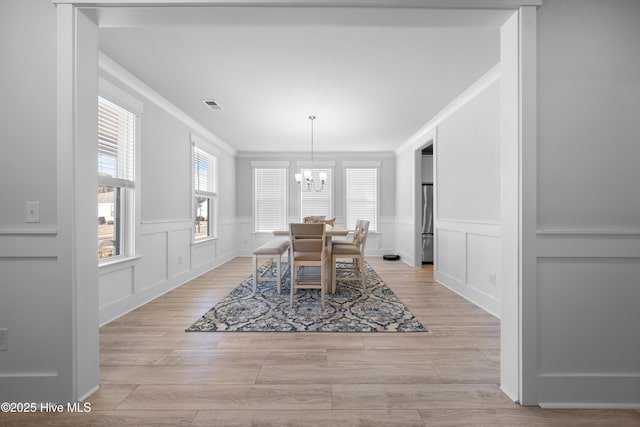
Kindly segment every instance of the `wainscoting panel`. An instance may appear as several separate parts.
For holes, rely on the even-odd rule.
[[[101,325],[109,322],[161,295],[218,266],[234,257],[236,253],[235,239],[237,224],[235,218],[221,220],[218,226],[218,238],[193,244],[191,236],[191,221],[182,219],[146,222],[141,224],[140,231],[137,242],[137,256],[130,260],[100,268],[99,275],[99,300],[100,314],[99,321]],[[227,246],[222,246],[220,242],[227,242]]]
[[[501,285],[501,279],[500,275],[501,267],[500,263],[501,243],[500,238],[492,236],[481,235],[470,233],[467,234],[467,284],[478,292],[484,294],[489,298],[493,298],[498,303],[501,296],[499,292]]]
[[[113,304],[130,297],[134,294],[134,267],[130,265],[120,269],[115,270],[107,274],[98,275],[98,291],[99,309],[102,310]]]
[[[8,351],[0,351],[0,401],[19,402],[50,401],[60,387],[63,380],[59,375],[59,359],[61,352],[56,350],[61,336],[50,327],[60,324],[60,314],[70,308],[70,303],[60,291],[60,282],[57,278],[64,266],[55,253],[56,235],[27,235],[21,243],[18,239],[22,232],[11,235],[0,233],[0,327],[8,329]],[[9,245],[16,243],[14,248]]]
[[[229,218],[222,218],[219,223],[218,230],[218,238],[216,244],[216,251],[212,254],[214,258],[211,258],[207,261],[211,262],[215,259],[230,259],[236,256],[238,247],[238,222],[235,217]]]
[[[538,364],[541,373],[555,373],[562,372],[574,374],[594,371],[605,374],[618,374],[633,371],[640,373],[640,309],[631,312],[618,310],[633,301],[640,304],[640,259],[616,258],[541,258],[538,262],[538,293],[539,297],[538,330],[544,341],[540,343]],[[617,331],[633,331],[638,340],[620,341]],[[577,357],[588,353],[589,357]],[[593,340],[595,334],[599,339]]]
[[[466,280],[466,236],[464,232],[453,230],[441,229],[437,229],[435,234],[437,253],[436,252],[437,261],[437,273],[447,278],[447,282],[463,285]]]
[[[493,223],[485,223],[465,221],[437,221],[435,227],[435,239],[436,261],[434,275],[436,280],[450,289],[497,317],[500,317],[501,275],[500,225]]]
[[[169,277],[169,265],[168,261],[169,251],[169,231],[161,231],[150,234],[146,234],[140,237],[138,244],[139,253],[141,258],[137,266],[135,280],[135,291],[138,292],[162,282],[166,281]]]
[[[191,261],[191,253],[190,249],[192,238],[192,230],[191,227],[188,228],[173,230],[168,233],[168,254],[169,270],[168,277],[174,277],[187,271],[190,269]]]
[[[395,246],[395,252],[393,253],[400,255],[402,261],[409,265],[415,265],[416,262],[415,257],[415,243],[416,239],[415,232],[415,228],[413,218],[409,217],[397,217],[395,220],[394,238]]]
[[[194,268],[202,266],[208,263],[212,260],[216,258],[217,246],[218,240],[212,239],[197,243],[191,245],[191,267]]]
[[[608,232],[604,231],[588,231],[558,232],[542,231],[538,233],[537,281],[538,393],[540,405],[546,407],[587,407],[640,408],[640,289],[640,233]]]
[[[4,260],[9,261],[19,259],[57,259],[57,246],[59,242],[57,238],[57,230],[0,230],[0,238],[3,242],[0,245],[0,261]]]
[[[256,239],[257,236],[262,236],[259,241],[266,240],[270,235],[269,233],[256,235],[252,232],[253,228],[252,217],[239,217],[237,223],[236,233],[237,231],[235,246],[237,250],[237,254],[240,256],[251,256],[252,252],[258,245]]]
[[[365,256],[381,256],[385,254],[395,254],[395,251],[393,237],[395,228],[393,218],[381,217],[378,223],[378,230],[368,234],[365,250]]]
[[[4,389],[10,391],[10,397],[7,401],[16,403],[21,402],[23,403],[36,402],[39,413],[40,406],[40,402],[51,402],[51,396],[55,396],[59,386],[60,376],[57,371],[45,372],[36,372],[0,373],[0,383]]]

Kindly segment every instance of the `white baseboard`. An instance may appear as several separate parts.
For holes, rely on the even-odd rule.
[[[118,300],[110,304],[100,308],[100,327],[105,325],[127,314],[170,291],[183,285],[201,275],[233,259],[237,255],[234,253],[230,253],[219,257],[209,262],[197,266],[189,270],[179,274],[169,279],[147,287],[141,292]]]
[[[99,385],[97,385],[94,387],[89,391],[78,398],[79,403],[80,402],[83,402],[89,398],[92,394],[99,390]]]
[[[538,376],[538,386],[539,406],[545,408],[592,409],[640,409],[640,374],[632,373],[626,375],[586,374],[579,375],[573,374],[542,374]]]

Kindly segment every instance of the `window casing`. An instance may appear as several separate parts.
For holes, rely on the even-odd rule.
[[[333,190],[332,185],[333,183],[332,168],[302,168],[300,173],[304,173],[304,170],[311,170],[315,186],[320,189],[320,180],[319,176],[320,172],[325,172],[327,176],[324,187],[321,191],[300,191],[300,219],[310,216],[325,216],[330,219],[333,214]]]
[[[346,224],[348,228],[353,227],[357,220],[369,220],[369,231],[375,232],[378,231],[378,168],[361,167],[355,168],[349,167],[345,169],[345,199]]]
[[[288,168],[284,167],[260,167],[254,166],[253,170],[254,184],[254,232],[271,232],[275,230],[283,230],[287,229],[288,199],[287,183],[288,175]]]
[[[216,237],[216,220],[215,216],[217,195],[216,190],[216,179],[217,159],[212,155],[194,144],[193,149],[193,210],[194,216],[193,241]]]
[[[98,217],[98,260],[104,261],[133,255],[134,196],[135,178],[136,114],[103,97],[98,97]]]

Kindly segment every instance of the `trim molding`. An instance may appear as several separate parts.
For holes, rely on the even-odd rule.
[[[0,236],[56,236],[58,233],[58,229],[0,229]]]
[[[279,161],[275,160],[273,161],[251,161],[251,167],[254,168],[289,168],[291,162],[287,161]]]
[[[516,9],[522,6],[538,6],[542,5],[542,0],[340,0],[315,0],[311,1],[291,0],[190,0],[188,4],[203,6],[278,6],[301,7],[359,7],[366,8],[375,7],[420,8],[424,9],[435,8],[474,9],[491,9],[495,8],[510,9]],[[171,6],[184,6],[185,3],[175,0],[53,0],[53,4],[72,4],[78,6],[84,5],[93,7],[108,6],[150,6],[154,5]]]
[[[412,217],[408,216],[402,216],[398,217],[398,216],[394,218],[394,222],[395,224],[408,225],[414,225],[414,221]]]
[[[395,153],[387,151],[346,152],[318,152],[314,151],[314,158],[319,159],[326,159],[324,158],[335,159],[336,157],[345,158],[363,159],[363,157],[388,158],[395,158]],[[247,151],[245,152],[238,152],[236,157],[241,158],[251,158],[255,157],[266,158],[276,158],[279,160],[286,158],[290,159],[294,161],[301,158],[306,158],[309,156],[309,152],[265,152]]]
[[[211,261],[199,265],[170,277],[168,279],[153,283],[141,289],[136,289],[135,293],[126,297],[119,299],[99,308],[99,317],[100,327],[136,309],[162,295],[184,284],[208,271],[218,267],[232,259],[235,254],[231,253],[218,257]]]
[[[154,225],[158,224],[177,223],[189,222],[192,220],[189,218],[183,219],[179,218],[178,219],[174,219],[152,220],[146,220],[140,221],[141,226],[142,225]]]
[[[0,378],[33,378],[52,377],[56,377],[59,375],[58,371],[50,371],[48,372],[8,372],[0,374]]]
[[[368,161],[364,160],[360,161],[355,160],[349,160],[347,161],[343,161],[342,164],[343,168],[379,168],[381,165],[381,161]]]
[[[410,149],[416,150],[424,145],[428,135],[441,123],[467,103],[473,99],[490,86],[498,81],[501,75],[501,70],[500,63],[496,65],[444,108],[416,132],[406,141],[395,150],[395,154],[398,155]]]
[[[537,236],[558,236],[562,237],[581,236],[640,236],[640,229],[594,229],[590,230],[586,229],[538,229],[536,232]]]
[[[79,402],[83,402],[87,399],[94,393],[99,390],[100,386],[98,385],[89,390],[89,391],[78,398]]]
[[[640,409],[640,402],[628,400],[629,396],[637,396],[636,392],[640,386],[640,375],[636,373],[617,374],[613,373],[591,374],[559,374],[538,374],[539,392],[539,406],[543,408],[567,408],[584,409],[588,408],[599,409]]]
[[[20,261],[58,261],[58,255],[16,255],[14,256],[0,256],[0,261],[7,261],[11,262]]]
[[[457,278],[440,270],[434,270],[434,278],[436,282],[450,290],[474,305],[482,309],[496,318],[501,320],[500,307],[501,301],[465,281],[465,280]],[[472,295],[467,294],[464,290],[469,290]]]
[[[99,70],[114,78],[123,84],[132,89],[164,110],[175,118],[180,121],[197,134],[202,136],[203,139],[223,149],[234,156],[238,153],[234,149],[219,137],[200,124],[154,90],[138,79],[102,52],[99,52]],[[69,2],[73,4],[79,2]]]

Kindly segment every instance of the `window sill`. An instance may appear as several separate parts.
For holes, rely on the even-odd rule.
[[[98,266],[99,274],[103,274],[126,268],[128,267],[136,261],[142,258],[141,256],[131,256],[129,257],[119,257],[115,259],[102,262],[99,262]]]
[[[203,238],[196,240],[192,241],[190,245],[195,246],[206,243],[210,243],[210,242],[218,240],[218,237],[205,237],[207,238]]]

